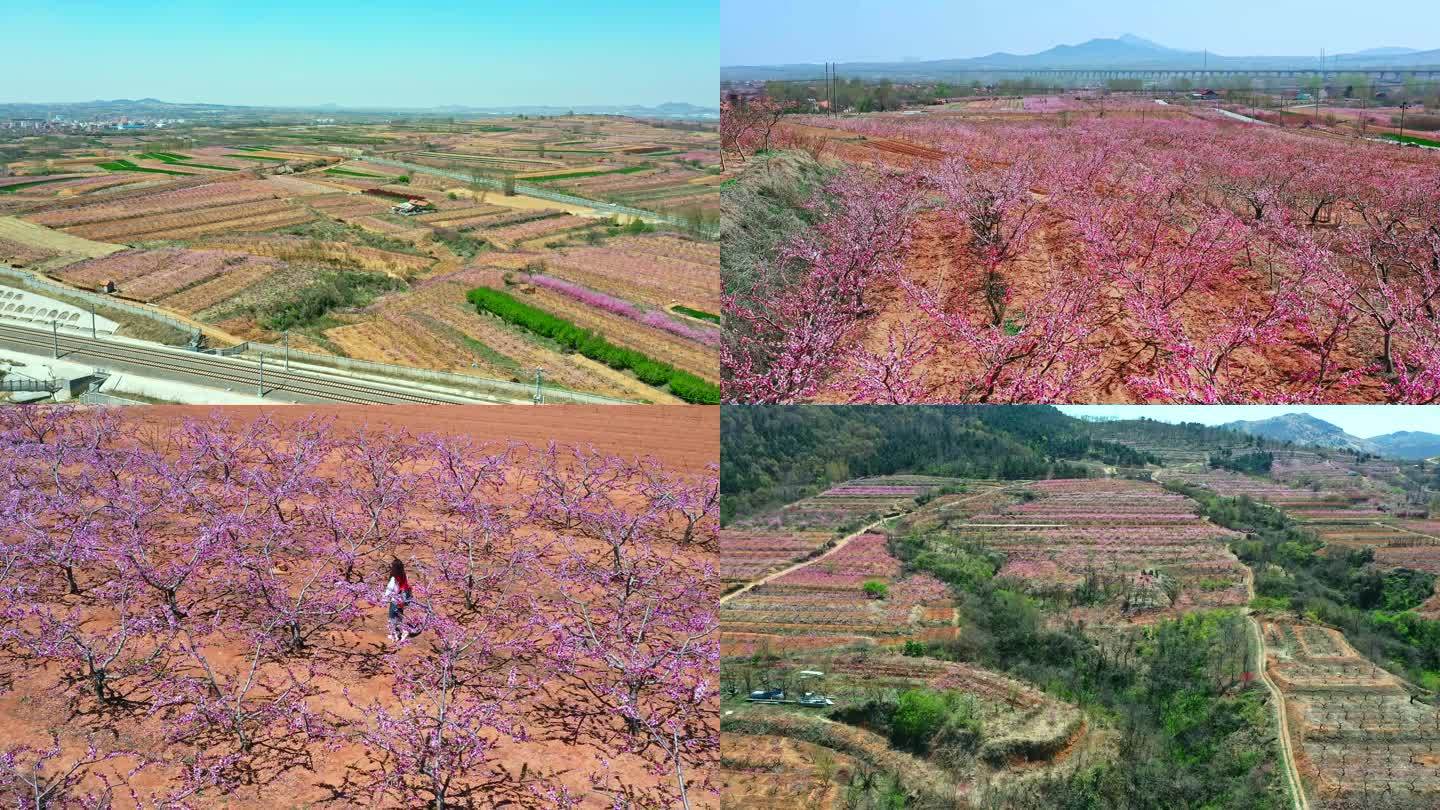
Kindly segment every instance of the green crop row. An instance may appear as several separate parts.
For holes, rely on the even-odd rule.
[[[5,186],[0,186],[0,194],[8,194],[17,192],[24,189],[53,182],[57,182],[71,178],[62,177],[60,178],[44,179]]]
[[[700,404],[719,404],[720,388],[694,375],[653,359],[639,352],[612,344],[593,332],[518,300],[502,291],[482,287],[473,289],[468,294],[468,300],[478,308],[492,313],[511,323],[553,340],[570,350],[619,370],[630,370],[642,381],[657,388],[668,384],[671,393],[688,402]]]
[[[673,306],[674,311],[696,318],[716,323],[720,323],[721,319],[719,315],[714,314],[680,305]]]

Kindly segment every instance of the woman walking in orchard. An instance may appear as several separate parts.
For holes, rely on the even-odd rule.
[[[402,562],[397,558],[392,558],[389,580],[384,593],[384,599],[388,606],[388,615],[390,628],[389,637],[392,641],[403,642],[408,636],[403,617],[405,607],[414,599]]]

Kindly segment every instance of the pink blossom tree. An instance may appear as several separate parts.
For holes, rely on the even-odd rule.
[[[896,277],[903,264],[919,202],[912,178],[905,175],[852,169],[833,179],[811,205],[818,219],[814,227],[782,248],[773,273],[791,278],[779,283],[762,282],[747,290],[730,290],[721,300],[727,331],[720,355],[727,399],[733,402],[768,403],[803,401],[820,391],[829,376],[843,366],[843,357],[857,339],[874,306],[866,296],[879,281]],[[781,266],[799,269],[782,273]]]

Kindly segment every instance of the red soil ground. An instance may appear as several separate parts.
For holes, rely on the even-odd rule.
[[[671,471],[697,477],[719,458],[719,408],[691,406],[346,406],[287,406],[159,406],[124,409],[123,415],[140,426],[136,436],[141,443],[161,439],[186,420],[219,416],[243,424],[264,415],[284,427],[315,413],[333,419],[338,432],[389,427],[415,434],[434,433],[502,443],[515,440],[540,448],[550,441],[572,446],[592,445],[599,451],[627,459],[650,455]],[[0,691],[0,750],[21,743],[48,749],[52,729],[60,734],[66,763],[85,753],[84,734],[114,727],[119,744],[133,751],[155,750],[162,731],[141,713],[113,719],[87,712],[72,699],[54,693],[56,672],[42,670],[17,673],[9,691]],[[277,777],[222,797],[211,790],[186,805],[195,809],[276,810],[283,808],[389,807],[385,798],[374,804],[365,795],[349,792],[341,799],[330,788],[344,785],[351,770],[366,760],[361,746],[346,743],[331,751],[312,745],[306,765],[292,766]],[[357,631],[334,634],[321,651],[324,693],[311,703],[312,708],[352,719],[357,715],[339,691],[346,688],[357,704],[391,700],[389,677],[361,673],[382,671],[381,658],[388,650],[386,616],[378,609]],[[523,770],[553,774],[576,795],[587,796],[586,809],[609,807],[603,797],[588,790],[588,775],[602,769],[601,757],[585,746],[542,740],[545,724],[538,718],[530,726],[531,743],[502,742],[494,758],[515,777]],[[152,768],[127,781],[125,775],[133,761],[123,758],[101,767],[116,786],[114,810],[135,808],[124,786],[127,782],[144,798],[175,786],[168,768]],[[612,759],[608,771],[626,783],[645,785],[668,781],[668,774],[654,775],[643,760],[629,756]],[[699,774],[690,774],[692,807],[717,809],[719,797],[701,788]],[[539,810],[545,801],[489,803],[481,796],[475,804],[454,804],[459,807]],[[244,650],[212,650],[215,663],[223,667],[239,666]],[[714,565],[714,554],[683,552]]]
[[[573,406],[569,405],[523,406],[428,406],[421,408],[403,405],[228,406],[224,407],[164,405],[132,409],[125,414],[145,423],[164,426],[216,414],[241,422],[265,415],[281,424],[288,424],[315,413],[335,420],[337,429],[377,428],[388,425],[416,434],[433,432],[491,441],[519,441],[540,445],[550,441],[570,445],[591,445],[603,452],[627,458],[649,455],[675,470],[699,474],[706,465],[719,462],[719,408],[695,406]]]

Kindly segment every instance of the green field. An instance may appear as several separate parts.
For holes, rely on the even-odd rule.
[[[612,153],[604,150],[555,149],[547,147],[543,150],[548,154],[566,154],[589,155],[607,155]],[[526,147],[522,148],[517,148],[513,151],[536,152],[541,151],[540,147]]]
[[[7,194],[14,193],[20,190],[40,185],[56,182],[70,178],[55,178],[51,179],[44,179],[0,187],[0,194]]]
[[[193,158],[173,153],[157,152],[140,153],[136,157],[140,159],[156,160],[171,165],[178,165],[190,167],[212,169],[222,171],[236,171],[237,169],[229,167],[223,167],[207,164],[193,162]]]
[[[330,168],[323,171],[326,174],[348,176],[372,179],[389,179],[394,176],[383,175],[361,172],[340,168]]]
[[[495,125],[486,125],[475,128],[481,132],[505,132],[514,131],[515,128]]]
[[[1391,133],[1387,133],[1380,136],[1386,139],[1397,142],[1414,144],[1423,146],[1440,147],[1440,141],[1412,136],[1407,135],[1403,136]]]
[[[651,167],[643,166],[633,166],[618,169],[599,171],[586,171],[530,178],[522,178],[525,182],[540,183],[569,179],[574,179],[615,174],[628,174],[643,171]]]
[[[274,157],[232,153],[223,155],[227,157],[273,162],[286,162],[288,158],[278,158]]]
[[[194,176],[194,172],[184,172],[144,167],[139,166],[128,160],[124,159],[96,164],[101,168],[110,171],[129,171],[154,173],[183,176]]]

